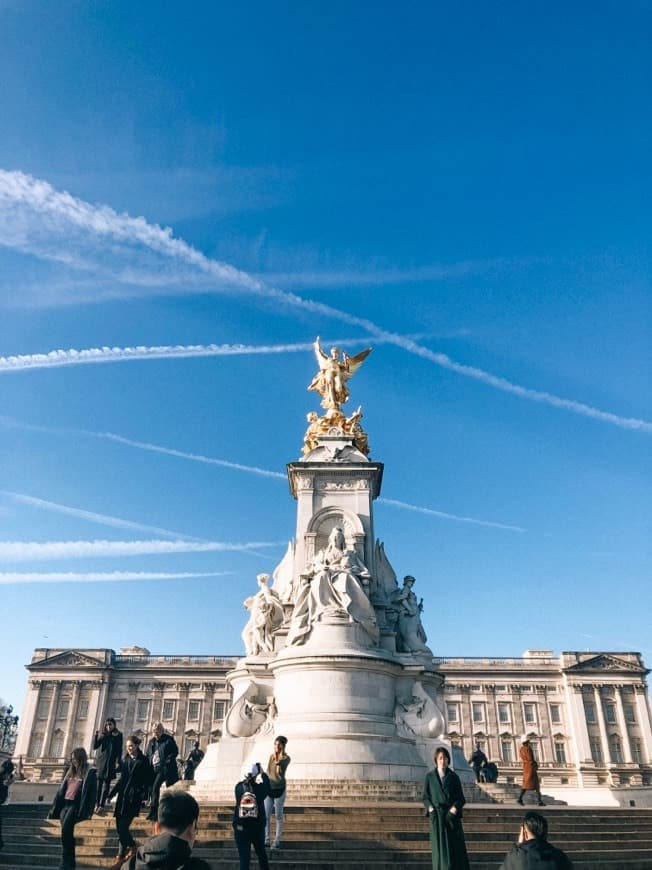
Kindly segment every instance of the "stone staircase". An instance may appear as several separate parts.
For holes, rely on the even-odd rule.
[[[514,805],[521,792],[521,786],[505,783],[478,783],[475,788],[475,797],[468,798],[469,801],[478,802],[488,801],[492,803],[507,804]],[[567,802],[556,799],[552,796],[542,793],[543,802],[547,806],[565,806]],[[528,791],[523,797],[524,806],[534,806],[537,802],[534,792]],[[473,793],[466,784],[464,788],[465,795]],[[483,798],[476,797],[479,791]]]
[[[360,802],[299,805],[291,802],[286,808],[285,836],[281,848],[271,853],[272,870],[427,870],[431,867],[426,820],[418,803]],[[652,809],[552,807],[543,810],[549,822],[551,841],[569,854],[577,870],[650,870],[652,866]],[[40,870],[57,867],[60,855],[58,822],[46,820],[44,805],[9,805],[2,806],[5,847],[0,853],[0,867],[10,870]],[[472,870],[496,870],[514,841],[524,811],[519,807],[496,804],[475,804],[466,807],[464,823]],[[208,861],[215,870],[238,870],[238,861],[231,830],[231,805],[203,805],[199,821],[200,837],[194,853]],[[77,826],[77,867],[82,868],[107,868],[118,850],[113,817],[107,814]],[[131,827],[139,843],[151,834],[151,824],[140,818]]]

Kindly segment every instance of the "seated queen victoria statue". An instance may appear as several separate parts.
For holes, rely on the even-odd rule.
[[[343,530],[339,527],[334,527],[329,536],[327,546],[320,550],[309,564],[306,572],[303,576],[296,602],[288,636],[288,645],[300,645],[306,642],[314,624],[325,616],[348,617],[350,621],[360,625],[373,643],[377,643],[379,635],[376,616],[367,594],[370,578],[369,572],[354,550],[347,548]]]

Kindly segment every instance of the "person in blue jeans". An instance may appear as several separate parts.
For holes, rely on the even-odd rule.
[[[74,870],[76,863],[74,829],[76,824],[92,817],[97,798],[97,778],[95,768],[89,767],[86,750],[80,747],[72,750],[70,764],[55,797],[48,818],[59,819],[61,824],[62,859],[58,870]]]
[[[262,769],[261,764],[257,762],[245,770],[244,779],[235,785],[235,798],[236,802],[233,819],[234,836],[239,856],[240,870],[249,870],[251,858],[251,846],[255,851],[258,858],[260,870],[270,870],[264,843],[266,818],[265,809],[265,798],[269,795],[270,785],[268,776]]]

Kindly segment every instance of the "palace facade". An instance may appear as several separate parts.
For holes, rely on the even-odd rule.
[[[521,767],[518,754],[522,735],[527,734],[539,763],[543,790],[549,793],[591,789],[621,790],[652,786],[652,721],[647,689],[647,671],[640,654],[631,652],[565,652],[556,657],[550,650],[531,650],[521,658],[433,658],[433,665],[444,681],[439,702],[446,721],[446,739],[460,746],[468,758],[476,744],[498,765],[503,782],[520,782]],[[132,646],[117,653],[109,649],[37,649],[28,667],[29,683],[15,751],[27,778],[38,781],[59,779],[65,758],[76,745],[91,749],[94,734],[111,715],[124,735],[135,733],[144,738],[158,720],[174,735],[183,755],[197,739],[203,746],[220,740],[231,699],[226,677],[241,659],[234,656],[185,656],[151,655],[147,649]]]

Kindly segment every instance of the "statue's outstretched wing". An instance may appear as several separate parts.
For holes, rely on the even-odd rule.
[[[318,336],[315,341],[313,345],[314,350],[315,354],[320,370],[322,370],[327,367],[329,360],[328,356],[321,347],[320,342],[320,337]]]
[[[347,369],[350,375],[354,374],[371,352],[373,348],[368,348],[351,357],[346,356]]]

